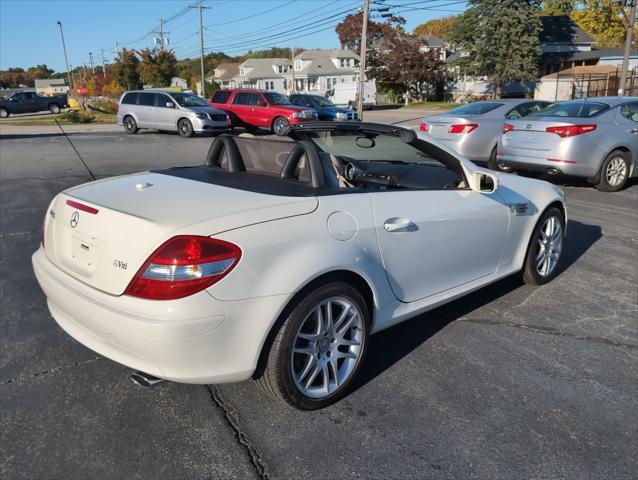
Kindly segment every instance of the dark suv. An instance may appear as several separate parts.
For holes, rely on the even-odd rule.
[[[349,121],[358,119],[357,111],[347,108],[339,107],[324,97],[318,95],[300,94],[294,94],[290,96],[290,102],[295,105],[311,108],[317,112],[319,120],[329,120],[342,121],[347,120]]]
[[[316,120],[318,115],[312,109],[301,107],[291,104],[286,96],[272,91],[236,89],[218,90],[212,95],[209,104],[213,107],[224,111],[230,116],[233,126],[242,126],[250,130],[258,128],[265,128],[278,135],[286,135],[289,125],[293,125]]]

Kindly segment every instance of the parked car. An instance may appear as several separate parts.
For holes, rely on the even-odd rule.
[[[349,120],[358,120],[358,115],[356,111],[348,108],[339,107],[324,97],[317,95],[294,94],[289,97],[292,104],[313,109],[317,114],[319,120],[334,120],[338,121]]]
[[[18,92],[10,96],[5,100],[0,100],[0,118],[6,118],[11,114],[36,112],[43,111],[49,111],[54,114],[58,113],[63,109],[68,107],[68,100],[66,95],[44,96],[40,95],[35,92]]]
[[[527,283],[543,285],[556,276],[562,249],[566,215],[562,190],[547,182],[484,170],[435,141],[420,140],[413,131],[396,126],[354,122],[319,122],[292,127],[287,140],[221,135],[214,140],[203,165],[159,170],[101,180],[67,189],[52,200],[45,214],[40,248],[33,254],[33,267],[55,321],[75,339],[102,355],[137,370],[136,380],[146,386],[163,379],[194,384],[226,383],[255,378],[269,394],[299,409],[319,409],[339,399],[356,377],[366,353],[370,335],[521,270]]]
[[[356,109],[359,95],[360,82],[341,82],[337,83],[327,92],[326,97],[335,104],[339,106],[346,106],[351,109]],[[364,81],[364,89],[363,108],[371,108],[377,105],[377,96],[376,81]]]
[[[256,129],[267,129],[278,135],[286,135],[290,126],[312,121],[318,118],[316,114],[312,109],[293,105],[285,95],[271,91],[236,89],[229,90],[216,90],[210,100],[210,105],[226,112],[230,116],[233,126],[240,126],[252,131]]]
[[[503,126],[506,121],[522,118],[547,106],[552,102],[521,99],[504,99],[491,101],[480,101],[460,106],[444,113],[424,118],[420,125],[420,135],[433,138],[445,144],[466,157],[481,164],[485,164],[493,170],[499,170],[496,158],[497,142],[502,133]]]
[[[203,98],[188,92],[179,92],[155,89],[139,90],[125,92],[120,99],[117,114],[117,123],[124,126],[126,133],[135,134],[141,128],[154,129],[162,131],[177,131],[182,137],[190,137],[197,133],[209,133],[222,132],[230,129],[231,123],[228,116],[225,112],[212,108]]]
[[[525,120],[509,121],[503,126],[503,134],[498,147],[498,161],[507,167],[516,170],[566,174],[585,178],[599,190],[608,192],[622,190],[629,178],[637,174],[635,167],[638,156],[638,97],[611,97],[571,101],[553,105],[545,110],[528,116]]]

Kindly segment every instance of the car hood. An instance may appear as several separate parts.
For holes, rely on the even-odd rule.
[[[202,106],[200,107],[181,107],[183,108],[190,111],[197,112],[201,112],[209,114],[222,114],[226,113],[218,109],[208,106]]]
[[[332,107],[320,107],[316,109],[316,110],[320,112],[333,113],[347,113],[354,112],[354,110],[349,109],[336,106]]]

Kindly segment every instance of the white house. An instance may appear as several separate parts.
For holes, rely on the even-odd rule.
[[[432,52],[436,52],[437,56],[440,61],[445,61],[447,57],[447,52],[448,52],[446,43],[439,38],[435,36],[429,35],[424,35],[419,38],[424,39],[425,45],[421,46],[420,50],[427,53]]]
[[[240,63],[223,63],[214,68],[214,76],[209,80],[213,80],[223,88],[233,88],[236,86],[233,80],[239,73]]]
[[[70,88],[66,84],[65,79],[35,79],[35,89],[37,93],[42,95],[49,96],[60,94],[64,94],[68,92]]]
[[[240,64],[238,74],[232,78],[232,82],[236,88],[252,88],[284,92],[288,90],[288,83],[286,77],[287,72],[292,68],[291,59],[281,58],[265,58],[261,59],[249,59]]]
[[[296,93],[311,93],[323,95],[338,83],[358,81],[359,75],[359,55],[352,51],[341,49],[315,49],[304,51],[294,57],[293,71],[287,72],[288,86],[292,86],[293,73]]]

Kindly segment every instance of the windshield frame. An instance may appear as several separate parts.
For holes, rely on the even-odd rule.
[[[293,105],[290,100],[286,95],[276,92],[272,91],[262,92],[269,105],[282,106]],[[273,101],[273,99],[278,97],[284,100],[284,103],[277,101]]]

